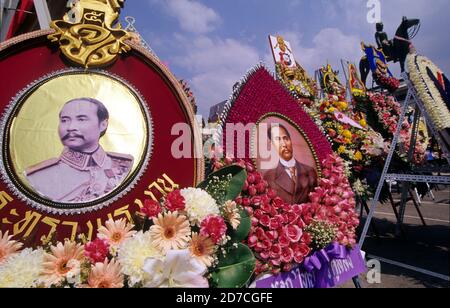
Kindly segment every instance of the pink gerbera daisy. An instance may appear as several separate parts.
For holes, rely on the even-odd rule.
[[[83,246],[74,242],[66,241],[64,244],[60,243],[51,247],[51,254],[47,253],[44,255],[43,270],[41,275],[47,286],[57,285],[64,281],[64,279],[74,277],[79,275],[82,261],[84,255],[83,250]]]
[[[12,235],[10,236],[8,230],[4,235],[1,230],[0,233],[0,265],[4,260],[5,262],[6,258],[20,250],[23,245],[23,244],[13,240],[11,240],[13,236]]]
[[[132,237],[137,231],[132,231],[133,225],[126,222],[124,218],[117,221],[109,220],[105,223],[106,227],[104,225],[98,229],[98,236],[99,238],[107,240],[110,245],[114,247],[118,247],[121,244],[127,239]]]
[[[93,266],[90,274],[88,279],[88,283],[87,287],[92,288],[122,288],[123,286],[124,277],[121,271],[121,267],[119,263],[113,260],[109,263],[107,259],[102,263],[97,263]]]

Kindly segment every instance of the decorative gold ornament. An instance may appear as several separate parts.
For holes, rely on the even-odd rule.
[[[52,21],[51,26],[56,32],[47,37],[53,42],[58,42],[62,52],[70,61],[88,68],[101,67],[110,64],[117,59],[118,55],[124,52],[128,52],[131,48],[125,44],[125,40],[132,38],[129,33],[121,29],[121,25],[117,22],[119,17],[120,10],[123,6],[125,0],[71,0],[67,5],[72,8],[64,17],[64,20]]]

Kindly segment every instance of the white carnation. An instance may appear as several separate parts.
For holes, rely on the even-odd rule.
[[[40,274],[43,269],[43,263],[44,251],[41,249],[38,250],[26,249],[19,253],[11,256],[0,266],[0,288],[29,288],[38,287],[40,283]]]
[[[157,258],[162,257],[161,253],[152,243],[151,237],[148,232],[144,233],[142,232],[137,233],[131,238],[126,240],[120,247],[118,253],[118,260],[122,266],[122,273],[129,277],[129,285],[132,287],[140,283],[145,284],[151,278],[143,269],[144,263],[147,258]]]
[[[189,188],[181,190],[181,193],[184,198],[186,203],[185,207],[188,215],[189,221],[194,225],[200,226],[201,222],[209,215],[220,215],[220,211],[215,200],[205,191],[201,189]]]

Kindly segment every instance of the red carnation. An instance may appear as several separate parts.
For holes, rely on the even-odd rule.
[[[201,224],[201,230],[200,234],[203,236],[207,236],[211,238],[215,244],[218,244],[225,234],[227,230],[227,228],[225,222],[223,218],[219,216],[210,215],[204,219]]]
[[[176,190],[167,195],[165,205],[168,210],[172,212],[179,211],[183,211],[185,208],[185,200],[183,196],[181,194],[180,190]]]
[[[144,206],[141,210],[141,212],[147,216],[149,218],[153,218],[158,216],[162,211],[162,209],[159,203],[153,200],[148,200],[148,199],[144,201]]]
[[[85,243],[84,252],[85,256],[93,263],[103,263],[107,257],[109,253],[109,245],[107,241],[103,239],[97,238],[97,239],[93,241],[86,244]]]

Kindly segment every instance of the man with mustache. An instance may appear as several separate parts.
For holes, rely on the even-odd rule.
[[[61,141],[64,146],[63,152],[59,158],[51,159],[29,168],[25,171],[27,179],[33,188],[43,197],[59,203],[78,203],[94,201],[104,196],[112,191],[125,180],[132,168],[134,159],[131,155],[105,152],[99,143],[100,138],[104,136],[107,130],[109,122],[109,112],[101,102],[92,98],[77,98],[66,103],[59,114],[59,126],[58,130]]]
[[[264,179],[268,182],[269,186],[276,191],[278,195],[286,202],[293,204],[300,204],[309,202],[309,195],[317,185],[317,174],[314,168],[298,162],[294,157],[293,146],[291,137],[287,129],[282,124],[270,124],[268,131],[268,137],[272,144],[276,149],[279,155],[280,159],[278,166],[274,169],[270,170],[264,175]]]

